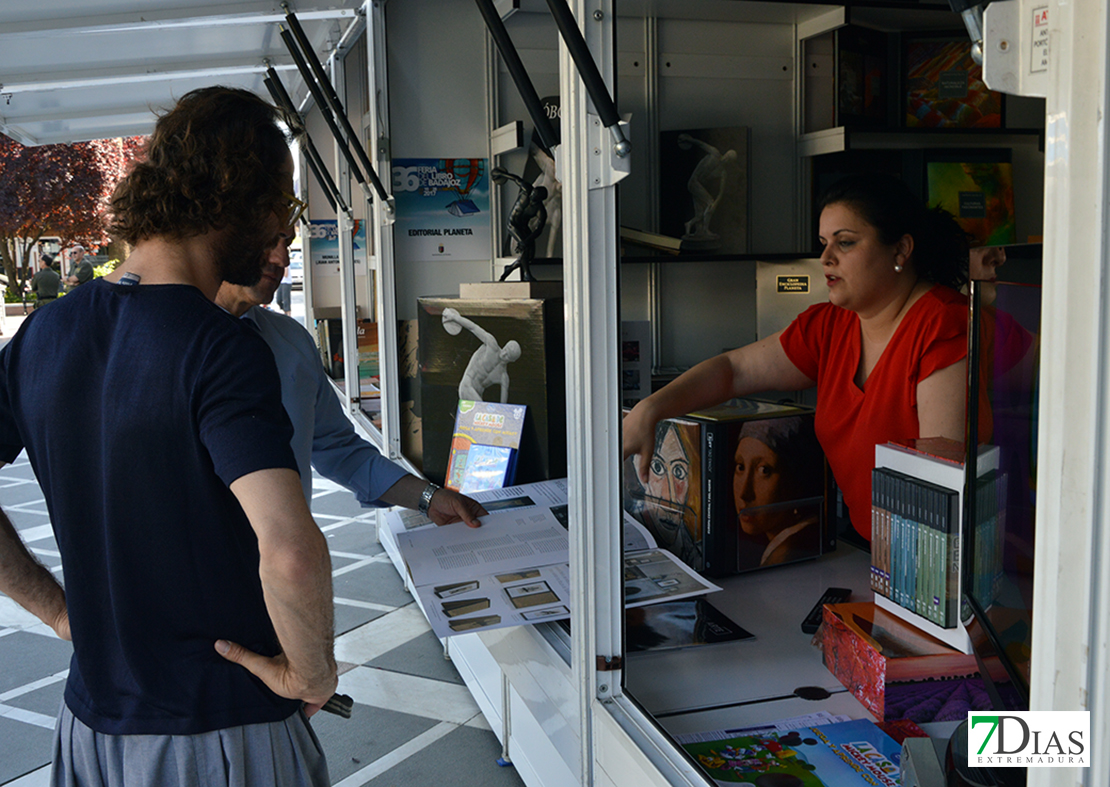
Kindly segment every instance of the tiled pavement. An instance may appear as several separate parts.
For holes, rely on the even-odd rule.
[[[317,522],[328,537],[333,563],[337,642],[336,655],[341,664],[340,690],[357,702],[350,721],[322,713],[312,719],[327,755],[333,784],[345,787],[432,787],[511,787],[524,784],[514,770],[496,765],[501,747],[379,544],[372,511],[361,509],[350,493],[320,477],[315,477],[312,509]],[[35,787],[47,784],[54,723],[69,662],[70,646],[4,596],[0,595],[0,785]],[[60,562],[41,493],[24,455],[0,471],[0,503],[39,560],[60,574]]]

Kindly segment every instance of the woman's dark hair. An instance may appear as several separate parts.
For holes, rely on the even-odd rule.
[[[289,154],[287,140],[277,124],[278,110],[248,90],[218,86],[190,91],[173,109],[159,118],[142,158],[116,188],[111,200],[111,233],[132,244],[149,237],[187,238],[225,227],[258,227],[283,200],[281,182],[277,173]]]
[[[869,174],[847,177],[833,184],[824,194],[819,203],[819,211],[832,204],[846,204],[877,229],[881,242],[892,245],[907,234],[914,238],[914,248],[911,259],[917,275],[927,281],[958,289],[968,282],[968,237],[950,213],[938,207],[928,209],[901,180],[889,175]]]

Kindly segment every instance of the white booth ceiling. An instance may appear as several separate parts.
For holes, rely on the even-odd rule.
[[[0,131],[25,145],[72,142],[151,133],[156,114],[173,106],[178,97],[195,88],[218,84],[244,88],[270,98],[263,81],[268,64],[273,66],[296,105],[301,105],[308,91],[280,35],[286,12],[285,4],[271,0],[227,0],[221,4],[201,0],[0,0]],[[289,4],[321,63],[362,27],[362,0],[289,0]]]

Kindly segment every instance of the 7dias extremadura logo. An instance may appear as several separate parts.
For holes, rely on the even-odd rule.
[[[1089,767],[1090,711],[1026,711],[1001,713],[993,712],[968,712],[968,765],[972,767]]]

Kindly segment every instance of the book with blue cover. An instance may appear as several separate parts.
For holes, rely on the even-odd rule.
[[[774,783],[808,787],[899,787],[901,767],[901,746],[868,718],[788,730],[728,730],[715,740],[703,735],[679,737],[679,741],[718,785]]]
[[[470,494],[492,489],[499,489],[511,484],[507,480],[512,468],[515,449],[504,446],[494,446],[475,444],[470,446],[460,484],[459,491],[465,494]]]
[[[445,486],[466,493],[502,488],[514,484],[517,458],[525,425],[527,410],[526,405],[464,400],[459,400],[455,425],[452,437]]]

